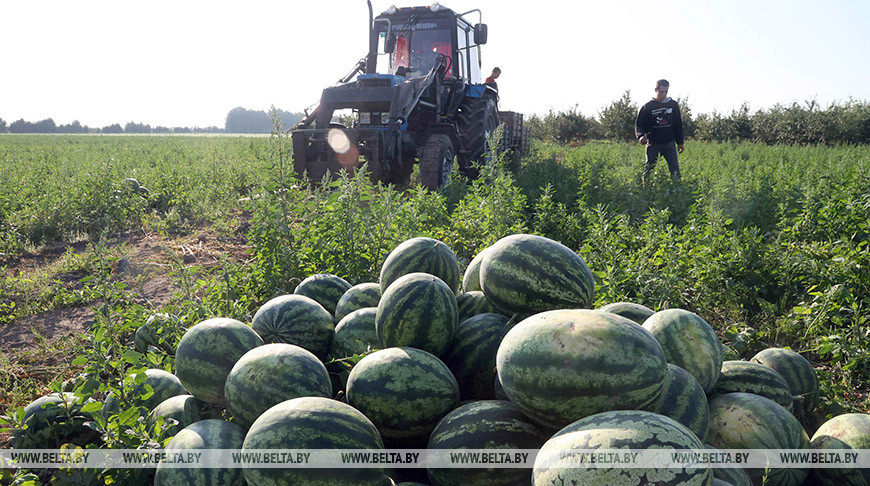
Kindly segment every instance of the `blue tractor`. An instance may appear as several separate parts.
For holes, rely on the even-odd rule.
[[[366,163],[372,180],[405,185],[409,180],[414,163],[419,163],[421,183],[429,189],[437,189],[448,181],[455,157],[463,174],[472,178],[477,176],[477,164],[482,162],[489,152],[488,137],[499,125],[498,94],[492,86],[480,83],[481,69],[480,46],[487,42],[487,25],[480,22],[482,13],[477,9],[459,14],[436,3],[428,7],[390,8],[374,19],[369,0],[369,51],[352,71],[335,85],[323,90],[320,102],[292,131],[295,171],[317,183],[327,173],[345,169],[350,171]],[[522,150],[524,136],[520,125],[519,136],[509,134],[499,144],[501,148]],[[509,130],[516,132],[517,120],[521,125],[521,114],[505,113]],[[344,123],[336,123],[335,115],[340,109],[352,115],[343,117]],[[478,22],[472,25],[468,16],[477,17]]]

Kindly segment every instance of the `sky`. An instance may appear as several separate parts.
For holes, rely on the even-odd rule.
[[[151,0],[147,2],[88,0],[77,2],[46,0],[36,2],[0,0],[0,117],[8,123],[22,118],[33,123],[51,117],[58,125],[77,121],[92,128],[131,121],[156,126],[223,127],[227,113],[235,107],[266,111],[271,106],[296,113],[318,102],[321,91],[349,71],[367,50],[367,7],[364,0],[298,1]],[[647,2],[630,0],[509,2],[496,0],[444,0],[440,3],[460,13],[479,8],[490,33],[482,54],[484,72],[499,65],[500,108],[529,114],[577,108],[586,115],[595,115],[628,90],[638,104],[652,97],[656,79],[669,79],[671,96],[687,100],[693,113],[729,113],[745,102],[754,110],[814,100],[823,106],[851,98],[870,101],[870,0],[732,0]],[[429,4],[373,0],[375,16],[391,5],[406,6]]]

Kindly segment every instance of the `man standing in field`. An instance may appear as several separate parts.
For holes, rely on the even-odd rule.
[[[642,183],[644,187],[647,180],[660,155],[665,158],[673,180],[680,181],[681,175],[678,160],[678,153],[682,153],[684,149],[684,142],[682,122],[679,107],[676,101],[668,96],[669,82],[664,79],[657,81],[655,90],[656,96],[640,108],[636,121],[636,135],[640,143],[646,145],[646,158],[642,178]]]

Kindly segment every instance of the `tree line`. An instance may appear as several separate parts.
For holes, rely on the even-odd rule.
[[[272,122],[267,111],[249,110],[242,107],[237,107],[230,111],[227,115],[224,127],[211,126],[205,127],[176,127],[154,126],[145,123],[129,122],[124,125],[117,123],[101,127],[91,127],[82,124],[77,120],[67,124],[58,125],[52,118],[32,122],[21,119],[8,123],[0,117],[0,133],[48,133],[71,134],[144,134],[205,133],[269,134],[272,129]],[[303,114],[288,112],[278,109],[277,113],[283,124],[289,127],[297,123],[302,119]]]
[[[824,108],[813,100],[803,103],[777,104],[770,108],[752,111],[746,102],[739,108],[728,113],[713,112],[694,115],[688,100],[677,98],[681,111],[685,137],[702,141],[750,141],[771,144],[870,144],[870,103],[862,101],[835,102]],[[630,92],[626,91],[621,97],[600,111],[597,117],[584,115],[576,106],[571,109],[557,112],[552,110],[544,116],[533,115],[527,119],[526,123],[535,138],[573,143],[595,140],[635,141],[634,127],[639,105],[631,100]]]
[[[835,102],[824,108],[814,101],[787,105],[778,104],[770,108],[752,111],[747,103],[729,113],[712,112],[694,115],[688,99],[679,99],[686,138],[704,141],[752,141],[770,144],[870,144],[870,103],[862,101]],[[626,90],[621,97],[600,111],[596,117],[582,114],[577,107],[557,112],[552,110],[544,116],[531,115],[526,121],[533,137],[570,143],[577,143],[592,140],[635,141],[634,125],[639,106],[631,98],[630,92]],[[59,126],[50,118],[36,122],[31,122],[20,119],[9,124],[0,117],[0,133],[86,133],[127,134],[214,133],[269,134],[273,128],[268,112],[237,107],[229,111],[223,127],[168,127],[129,122],[123,126],[117,123],[103,127],[89,127],[77,121]],[[290,127],[302,120],[303,114],[276,109],[283,126]]]

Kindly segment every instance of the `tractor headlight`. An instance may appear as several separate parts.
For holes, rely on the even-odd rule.
[[[359,114],[360,124],[363,125],[367,125],[371,124],[372,117],[370,112],[360,112]]]
[[[444,7],[437,2],[432,3],[429,8],[431,12],[437,12],[441,10]]]

